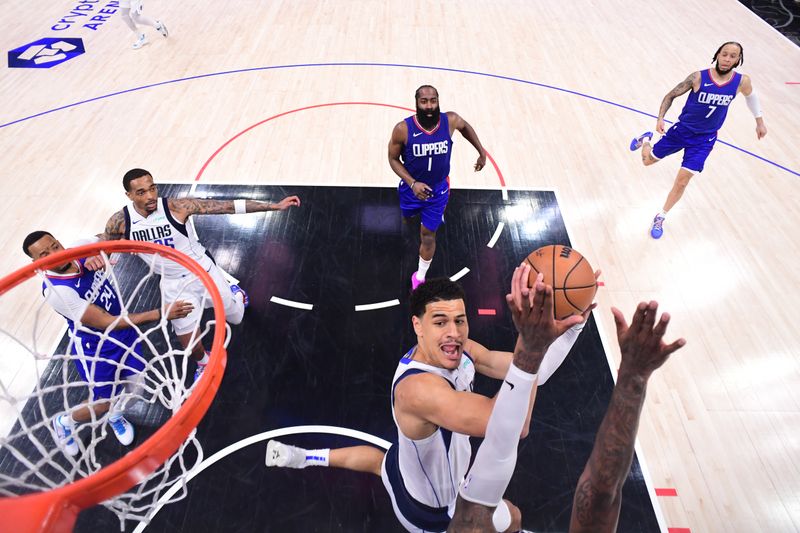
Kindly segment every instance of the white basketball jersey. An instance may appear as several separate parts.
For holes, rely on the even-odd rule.
[[[458,368],[451,370],[435,367],[411,359],[413,348],[400,361],[392,381],[391,398],[393,417],[398,428],[398,453],[399,469],[408,492],[416,500],[431,507],[450,507],[451,516],[457,498],[459,485],[468,470],[471,454],[471,449],[468,435],[456,433],[440,427],[429,437],[419,440],[410,439],[402,433],[396,419],[394,405],[394,391],[399,381],[411,375],[424,372],[440,375],[457,391],[472,391],[475,372],[474,362],[465,351],[462,355]]]
[[[145,217],[138,213],[132,203],[123,208],[126,223],[125,238],[134,241],[144,241],[171,247],[187,255],[196,261],[207,271],[213,266],[214,261],[199,241],[193,225],[189,219],[183,224],[177,221],[170,212],[165,198],[158,198],[157,210]],[[149,265],[153,264],[155,273],[167,278],[176,278],[185,276],[189,273],[187,269],[177,263],[153,254],[138,254]]]

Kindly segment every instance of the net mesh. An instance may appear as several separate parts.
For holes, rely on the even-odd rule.
[[[163,301],[158,286],[159,275],[153,261],[136,260],[131,253],[101,254],[93,260],[101,262],[91,275],[91,287],[83,298],[100,307],[114,309],[108,302],[117,301],[121,312],[103,331],[90,328],[77,319],[61,338],[54,350],[44,350],[42,345],[53,337],[54,325],[65,321],[52,308],[67,308],[70,303],[54,289],[59,282],[37,270],[38,287],[23,283],[0,297],[0,308],[7,303],[19,310],[21,301],[37,301],[28,322],[32,325],[25,334],[5,324],[15,311],[2,309],[3,322],[0,326],[0,345],[5,363],[0,370],[0,497],[13,497],[55,489],[92,475],[138,446],[179,410],[194,389],[195,365],[188,355],[192,344],[202,341],[210,347],[216,322],[204,319],[199,311],[189,349],[184,349],[171,330],[168,318],[175,302]],[[166,490],[177,483],[183,485],[170,502],[185,497],[185,478],[203,460],[203,451],[194,429],[170,458],[133,488],[101,503],[119,517],[121,530],[129,520],[148,522],[152,508]],[[117,439],[111,422],[118,422],[120,414],[135,427],[136,437],[131,446],[125,446]],[[183,279],[176,301],[187,300],[202,282],[191,274]],[[131,323],[131,314],[160,308],[160,320],[138,324]],[[209,294],[201,289],[200,309],[213,306]],[[41,295],[49,295],[49,304]],[[226,341],[230,335],[226,325]]]

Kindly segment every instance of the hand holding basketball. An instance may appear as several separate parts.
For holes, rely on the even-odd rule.
[[[573,315],[564,320],[555,320],[553,316],[553,289],[542,281],[543,275],[539,274],[535,280],[533,287],[529,287],[528,279],[531,273],[530,264],[524,263],[515,269],[511,284],[511,292],[505,296],[512,315],[512,319],[519,334],[514,353],[514,362],[520,369],[533,373],[537,372],[542,359],[551,343],[568,329],[583,320],[582,316]]]

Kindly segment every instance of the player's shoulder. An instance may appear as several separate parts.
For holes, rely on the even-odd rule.
[[[412,374],[405,377],[396,384],[395,389],[395,401],[399,401],[411,405],[419,403],[426,403],[437,397],[441,390],[448,391],[452,390],[445,378],[435,373],[425,371]]]

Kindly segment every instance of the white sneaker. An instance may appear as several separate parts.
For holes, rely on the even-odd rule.
[[[293,446],[285,444],[275,440],[268,441],[265,463],[270,468],[274,466],[281,467],[301,469],[309,465],[306,463],[306,450]]]
[[[160,21],[156,20],[156,30],[159,31],[164,38],[168,37],[168,31],[164,23]]]
[[[64,415],[61,415],[54,418],[52,421],[58,440],[57,444],[70,456],[77,456],[80,452],[80,448],[73,436],[75,429],[74,425],[64,421]]]
[[[135,49],[140,49],[146,42],[146,35],[143,33],[141,33],[138,39],[133,43],[132,48]]]
[[[126,446],[130,445],[134,441],[135,432],[132,424],[121,415],[108,419],[108,423],[111,427],[118,441],[122,444]]]

